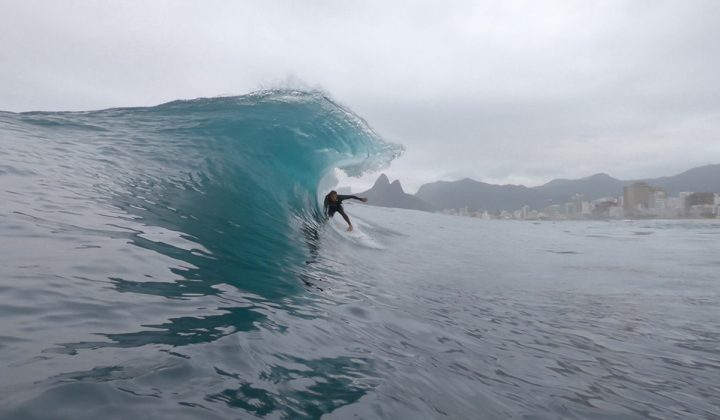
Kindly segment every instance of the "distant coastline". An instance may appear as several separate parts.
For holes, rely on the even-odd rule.
[[[529,188],[522,185],[498,185],[484,183],[467,178],[459,181],[439,181],[422,185],[414,195],[405,193],[399,180],[391,182],[383,173],[369,190],[359,193],[371,198],[368,204],[385,207],[412,209],[488,219],[552,220],[619,219],[707,219],[720,218],[720,163],[690,169],[677,175],[643,180],[620,180],[603,173],[579,179],[555,179],[541,186]]]

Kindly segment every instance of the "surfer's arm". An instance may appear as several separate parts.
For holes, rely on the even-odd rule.
[[[338,195],[338,201],[340,201],[348,199],[355,199],[360,201],[367,202],[368,199],[363,197],[359,197],[354,195]]]

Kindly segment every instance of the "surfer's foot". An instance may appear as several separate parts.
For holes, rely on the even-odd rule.
[[[347,229],[348,232],[352,231],[353,229],[352,225],[351,227],[350,225]]]

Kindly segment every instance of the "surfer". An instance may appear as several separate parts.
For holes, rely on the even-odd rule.
[[[348,199],[354,199],[366,202],[369,200],[363,197],[358,197],[354,195],[338,195],[336,191],[332,190],[325,196],[324,203],[324,207],[325,213],[328,217],[332,218],[336,212],[340,213],[348,225],[347,231],[352,231],[353,227],[348,216],[345,212],[342,205],[342,201]]]

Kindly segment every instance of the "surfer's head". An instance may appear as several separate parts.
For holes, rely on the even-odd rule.
[[[331,190],[326,196],[326,198],[330,199],[332,201],[337,201],[337,193],[335,190]]]

